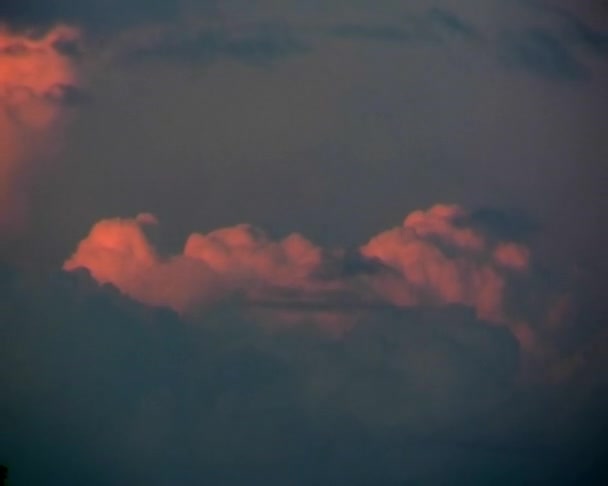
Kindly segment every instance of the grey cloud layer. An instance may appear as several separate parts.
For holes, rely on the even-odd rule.
[[[4,322],[0,329],[0,370],[0,385],[3,391],[0,444],[0,458],[9,464],[12,482],[32,485],[77,484],[145,484],[156,485],[212,483],[218,485],[257,484],[398,484],[414,482],[450,484],[477,483],[593,484],[601,479],[605,397],[600,384],[584,383],[548,387],[518,384],[518,347],[508,333],[476,321],[468,310],[453,308],[399,312],[370,310],[363,325],[338,341],[305,328],[265,332],[249,321],[246,310],[233,303],[214,310],[192,322],[183,322],[171,313],[135,305],[108,287],[100,289],[84,274],[55,274],[35,281],[6,267],[0,272],[1,298]]]
[[[269,25],[261,25],[244,32],[231,32],[223,28],[198,32],[188,38],[172,35],[154,41],[149,44],[131,49],[127,48],[127,54],[118,53],[123,62],[133,62],[160,59],[176,62],[210,63],[222,59],[231,59],[249,64],[260,65],[265,65],[284,58],[307,52],[310,48],[305,42],[286,29]]]
[[[333,32],[337,36],[349,38],[401,43],[427,41],[427,42],[440,41],[442,37],[449,36],[448,39],[454,36],[470,40],[477,40],[482,36],[475,26],[450,11],[438,8],[433,8],[420,15],[414,15],[401,24],[397,23],[387,24],[345,24],[336,26]]]
[[[124,2],[41,2],[30,0],[26,2],[9,2],[0,7],[0,18],[14,25],[46,25],[59,21],[75,23],[102,37],[112,36],[119,32],[149,24],[164,25],[174,24],[169,33],[137,47],[125,45],[129,60],[157,58],[179,60],[186,62],[208,62],[225,58],[256,64],[264,64],[316,48],[324,49],[323,34],[328,26],[329,34],[344,38],[395,43],[447,43],[463,40],[475,43],[507,67],[524,70],[533,75],[558,80],[574,81],[586,79],[592,74],[586,58],[589,54],[604,60],[608,54],[608,30],[590,25],[573,11],[540,2],[493,2],[494,7],[481,9],[481,16],[472,14],[475,2],[466,2],[460,5],[444,1],[430,8],[421,1],[407,7],[389,2],[373,6],[369,4],[343,5],[339,2],[331,2],[323,7],[292,2],[279,8],[260,2],[248,5],[237,2],[220,5],[212,1],[189,2],[171,1],[142,2],[135,0]],[[199,19],[208,25],[194,32],[185,26],[194,19]],[[238,32],[244,27],[248,32]]]
[[[556,16],[550,25],[535,26],[536,20],[527,20],[501,24],[499,14],[490,22],[496,22],[496,28],[487,31],[475,25],[474,21],[468,20],[455,11],[441,9],[435,7],[420,15],[414,15],[400,23],[364,23],[339,25],[333,30],[337,36],[363,40],[405,44],[425,42],[432,43],[439,42],[448,43],[459,39],[474,42],[490,52],[507,67],[524,70],[533,75],[556,80],[582,81],[591,75],[584,59],[588,53],[602,57],[606,55],[608,43],[608,31],[595,30],[572,14]]]
[[[174,20],[181,13],[186,2],[179,0],[105,0],[101,1],[93,0],[74,1],[70,0],[5,0],[0,5],[0,18],[8,22],[15,27],[47,26],[59,22],[75,23],[86,29],[101,34],[108,33],[144,23]],[[203,11],[212,11],[216,1],[199,0],[193,4]]]

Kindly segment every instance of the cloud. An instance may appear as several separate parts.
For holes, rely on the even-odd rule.
[[[528,29],[514,34],[505,34],[500,42],[499,47],[503,61],[509,66],[526,70],[537,75],[551,79],[570,81],[586,80],[589,76],[588,69],[577,58],[566,43],[552,33],[539,29]]]
[[[466,214],[459,206],[437,205],[426,211],[416,211],[407,217],[402,226],[380,234],[361,249],[364,256],[378,259],[399,272],[400,279],[379,280],[380,292],[389,294],[390,300],[399,305],[422,301],[445,303],[459,303],[473,306],[481,318],[497,322],[504,321],[503,295],[507,281],[499,266],[506,266],[526,271],[528,263],[527,249],[513,243],[506,247],[498,247],[491,256],[483,235],[470,228],[460,227],[454,223]],[[508,259],[510,264],[504,265]]]
[[[85,267],[99,283],[111,283],[138,300],[152,304],[169,306],[181,312],[186,311],[193,304],[215,302],[219,298],[242,293],[252,299],[258,296],[270,296],[291,290],[302,296],[306,292],[329,286],[313,282],[312,275],[322,264],[322,251],[300,235],[294,234],[276,242],[271,240],[263,231],[249,225],[242,225],[217,230],[205,235],[195,233],[188,238],[183,253],[167,258],[160,258],[145,233],[145,227],[156,222],[152,215],[141,215],[133,219],[108,219],[97,223],[86,238],[81,242],[73,256],[64,263],[66,271]]]
[[[333,28],[332,33],[338,37],[396,43],[425,42],[435,42],[443,39],[447,36],[451,38],[462,38],[468,40],[480,40],[481,36],[476,27],[455,13],[451,11],[436,7],[427,10],[424,14],[409,14],[402,23],[380,23],[376,24],[366,23],[356,23],[342,24]]]
[[[51,2],[43,0],[9,0],[1,2],[0,11],[0,19],[4,19],[14,25],[26,28],[37,27],[47,28],[59,22],[65,22],[78,25],[89,31],[107,33],[145,22],[173,19],[178,15],[182,8],[184,2],[178,1],[155,0],[151,1],[139,0],[128,0],[124,1],[114,0],[106,1],[102,4],[93,0],[85,0],[78,2],[67,0],[55,0]],[[214,2],[197,1],[199,5],[213,5]]]
[[[522,210],[516,209],[493,208],[489,207],[475,210],[470,213],[464,224],[472,226],[483,233],[499,240],[510,240],[518,242],[526,242],[540,229],[539,223]]]
[[[305,42],[288,29],[269,25],[259,25],[229,30],[224,27],[211,28],[207,25],[185,35],[181,30],[168,29],[163,33],[152,36],[131,46],[127,42],[118,48],[118,57],[124,62],[159,60],[182,62],[209,63],[227,59],[254,65],[267,65],[279,60],[308,52],[310,48]]]
[[[504,243],[498,245],[494,251],[494,259],[496,263],[510,269],[522,271],[527,269],[529,265],[530,254],[528,249],[520,245],[513,243]]]
[[[527,1],[506,3],[492,2],[497,5],[492,13],[481,18],[452,9],[436,6],[423,13],[403,12],[392,16],[400,19],[354,22],[338,24],[331,32],[337,37],[397,44],[441,43],[452,42],[458,39],[470,41],[483,48],[505,66],[525,71],[535,76],[557,81],[583,81],[591,77],[592,69],[586,54],[590,53],[599,58],[605,58],[608,51],[608,34],[604,26],[596,28],[588,23],[590,15],[586,15],[587,19],[581,18],[580,9],[552,6],[542,2]],[[503,17],[509,19],[508,23],[504,22]]]
[[[58,131],[65,105],[73,100],[76,91],[77,77],[72,59],[62,54],[58,46],[76,42],[80,36],[77,30],[64,26],[57,26],[40,36],[14,33],[5,27],[0,27],[0,62],[2,66],[0,73],[0,229],[17,230],[23,225],[27,206],[27,177],[35,159],[47,156],[57,143]]]
[[[474,25],[452,11],[451,11],[435,7],[429,10],[428,17],[430,23],[438,28],[442,29],[444,32],[472,40],[480,39],[480,33]]]
[[[451,484],[463,478],[476,483],[489,483],[500,477],[538,484],[597,482],[601,475],[605,401],[601,381],[575,385],[527,385],[519,380],[519,346],[507,330],[478,321],[471,312],[460,307],[393,309],[375,309],[364,314],[359,325],[339,339],[301,327],[269,331],[250,319],[247,307],[233,301],[186,322],[170,311],[141,306],[107,286],[100,288],[83,272],[54,273],[36,278],[5,267],[0,269],[0,306],[3,310],[0,338],[0,387],[2,394],[0,457],[9,467],[10,481],[22,484],[220,484],[399,484],[415,482]]]
[[[565,38],[575,45],[581,46],[600,57],[606,57],[608,53],[608,10],[605,2],[601,0],[588,2],[583,5],[575,5],[561,2],[543,2],[531,0],[527,2],[528,6],[556,19],[561,26],[560,30]]]
[[[334,28],[333,33],[339,37],[352,38],[357,38],[371,40],[390,42],[407,42],[413,40],[414,36],[404,28],[394,25],[379,25],[373,26],[353,24],[345,24]]]
[[[600,2],[588,2],[584,4],[569,4],[565,2],[549,2],[533,0],[529,0],[519,3],[525,8],[522,12],[528,16],[527,24],[516,28],[510,27],[503,30],[497,39],[499,57],[507,66],[525,70],[534,75],[558,81],[584,81],[590,79],[593,73],[592,65],[589,61],[593,58],[605,59],[608,52],[608,25],[605,21],[606,7]]]
[[[204,263],[180,256],[165,261],[160,259],[145,233],[145,227],[156,224],[155,218],[148,214],[142,214],[133,219],[115,219],[103,220],[94,226],[86,239],[81,242],[74,256],[65,263],[64,268],[70,270],[82,267],[88,269],[96,280],[101,283],[111,283],[133,298],[152,305],[169,306],[181,311],[187,309],[194,303],[200,303],[214,298],[217,292],[221,292],[221,283],[213,270]]]
[[[524,323],[511,321],[505,308],[505,298],[511,274],[525,273],[529,267],[530,251],[520,244],[506,241],[490,242],[478,229],[462,226],[469,213],[457,205],[436,205],[425,211],[415,211],[406,217],[402,226],[381,233],[362,246],[354,257],[339,249],[323,249],[296,233],[275,242],[260,229],[245,224],[213,231],[205,235],[195,233],[190,235],[181,254],[164,257],[159,256],[145,231],[147,226],[157,222],[150,214],[132,219],[107,219],[96,224],[63,266],[67,271],[85,267],[98,282],[112,284],[140,302],[168,306],[179,312],[188,314],[198,307],[238,298],[256,308],[266,320],[275,313],[279,322],[316,320],[319,325],[335,330],[349,328],[355,323],[344,307],[360,309],[388,306],[406,307],[459,304],[472,307],[480,319],[511,326],[520,339],[527,336]],[[302,319],[302,310],[308,311]]]
[[[263,22],[247,25],[240,23],[232,25],[214,0],[203,0],[196,3],[178,0],[172,1],[112,0],[101,5],[94,1],[73,2],[68,0],[60,0],[52,3],[36,0],[27,0],[23,2],[4,2],[0,9],[0,19],[4,18],[15,29],[47,28],[60,22],[76,25],[86,31],[89,38],[93,39],[104,55],[118,58],[122,62],[128,62],[161,59],[176,62],[212,62],[223,59],[229,59],[254,65],[266,65],[282,58],[307,52],[309,48],[307,44],[285,26]]]

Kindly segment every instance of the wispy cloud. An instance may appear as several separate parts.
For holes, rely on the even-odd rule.
[[[8,0],[0,3],[0,18],[10,22],[15,27],[31,28],[36,27],[46,27],[59,22],[67,22],[78,25],[90,33],[102,36],[127,28],[147,22],[164,22],[174,20],[183,12],[188,2],[188,7],[207,14],[215,11],[216,0],[199,0],[195,3],[181,0],[105,0],[101,2],[94,0],[73,1],[69,0],[54,0],[50,2],[45,0]]]
[[[461,39],[476,44],[487,54],[507,68],[525,71],[534,76],[556,81],[584,81],[592,75],[584,57],[587,52],[602,58],[608,56],[608,33],[591,27],[572,12],[554,7],[540,6],[536,3],[522,2],[514,7],[515,14],[507,23],[498,18],[487,18],[484,27],[453,10],[435,7],[423,13],[402,15],[399,21],[346,23],[335,26],[331,32],[338,37],[403,45],[430,44],[449,44]],[[527,14],[532,10],[540,11],[543,22],[539,22]]]
[[[507,66],[522,69],[536,75],[551,79],[577,81],[589,78],[589,70],[577,58],[565,42],[551,33],[538,29],[529,29],[521,32],[504,34],[500,39],[498,48],[500,58]]]
[[[482,34],[470,23],[455,13],[448,10],[437,8],[432,8],[422,14],[409,14],[402,22],[380,23],[348,23],[335,26],[331,32],[336,36],[356,39],[398,43],[421,42],[436,42],[448,38],[460,38],[468,40],[479,40]]]
[[[180,35],[173,32],[153,40],[147,44],[130,49],[126,47],[127,53],[122,58],[129,61],[139,61],[161,59],[169,61],[182,62],[209,63],[224,59],[229,59],[253,65],[266,65],[279,60],[308,52],[310,48],[307,43],[287,28],[264,25],[257,25],[250,28],[240,30],[236,32],[221,28],[203,29],[191,35]]]
[[[553,16],[559,24],[559,29],[565,40],[569,41],[574,45],[581,47],[599,56],[604,57],[608,56],[608,7],[604,2],[603,7],[600,2],[596,2],[596,8],[591,10],[596,13],[597,27],[590,25],[589,18],[585,19],[576,14],[576,7],[572,9],[562,7],[537,0],[528,0],[526,3],[531,7],[547,15]]]

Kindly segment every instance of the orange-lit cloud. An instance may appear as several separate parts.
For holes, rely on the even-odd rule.
[[[146,226],[158,224],[152,215],[141,215],[133,219],[109,219],[98,222],[63,267],[67,270],[86,267],[98,282],[112,284],[141,302],[169,306],[180,312],[186,312],[198,306],[237,296],[257,308],[256,313],[266,315],[274,313],[291,323],[303,320],[315,321],[334,330],[350,326],[354,321],[343,312],[348,305],[383,304],[401,306],[460,304],[474,308],[478,317],[491,322],[508,325],[529,343],[532,339],[524,323],[509,320],[506,313],[504,300],[511,273],[527,271],[530,256],[526,247],[510,242],[491,243],[481,232],[466,226],[466,211],[458,206],[437,205],[426,211],[415,211],[405,218],[403,225],[381,233],[360,248],[361,258],[376,264],[378,271],[349,274],[336,272],[336,261],[343,257],[339,252],[324,250],[296,233],[275,241],[261,230],[247,224],[213,231],[205,235],[196,233],[189,236],[182,254],[166,257],[159,256],[145,232]],[[304,318],[298,309],[309,306]]]
[[[397,272],[398,277],[384,278],[376,283],[380,291],[397,305],[409,305],[412,301],[417,302],[465,304],[475,308],[479,317],[491,321],[504,321],[503,296],[506,284],[503,267],[520,271],[526,270],[528,265],[527,249],[512,243],[500,244],[493,249],[479,231],[464,227],[462,221],[467,212],[457,206],[437,205],[426,211],[416,211],[407,217],[402,226],[384,232],[371,239],[361,250],[363,255],[380,260]]]
[[[242,295],[249,299],[266,298],[283,289],[292,289],[303,292],[311,286],[310,276],[321,263],[321,250],[300,236],[294,234],[278,242],[271,241],[264,232],[248,225],[243,225],[217,230],[205,235],[194,233],[188,239],[182,254],[164,258],[160,258],[145,233],[145,227],[156,224],[155,216],[144,214],[132,219],[114,219],[102,220],[93,227],[89,234],[79,245],[75,253],[63,266],[67,271],[82,267],[87,268],[98,282],[113,284],[132,297],[145,303],[169,306],[180,312],[186,311],[193,305],[214,302],[223,297],[236,294]]]
[[[156,219],[151,214],[142,214],[132,219],[112,219],[102,220],[93,227],[88,235],[79,245],[76,252],[64,265],[64,269],[86,268],[99,283],[111,283],[133,298],[147,304],[171,307],[181,312],[188,310],[192,304],[206,302],[215,297],[220,290],[221,285],[218,276],[207,266],[201,262],[182,256],[178,256],[164,260],[160,259],[145,233],[145,227],[156,224]]]
[[[310,242],[298,234],[293,234],[278,242],[272,241],[263,231],[248,225],[239,225],[234,227],[216,230],[207,235],[193,234],[187,239],[183,255],[203,262],[218,273],[224,276],[242,290],[246,291],[260,282],[269,285],[300,288],[305,287],[311,275],[322,263],[322,251]]]
[[[44,155],[53,148],[55,129],[62,116],[62,100],[66,89],[77,84],[76,75],[72,60],[61,53],[58,45],[76,41],[79,35],[77,30],[64,26],[55,27],[42,37],[14,33],[0,25],[0,230],[16,230],[22,225],[26,210],[25,179],[33,159]]]

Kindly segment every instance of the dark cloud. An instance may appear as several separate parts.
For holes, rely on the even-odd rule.
[[[568,81],[579,81],[587,79],[590,75],[588,69],[580,62],[566,43],[555,35],[544,30],[538,29],[529,29],[521,32],[504,35],[499,45],[502,60],[509,66],[527,71],[538,76],[550,79]]]
[[[601,31],[595,30],[573,18],[572,20],[572,24],[575,40],[592,50],[593,52],[602,57],[608,57],[608,31]]]
[[[481,208],[471,212],[463,223],[478,228],[487,234],[502,240],[525,241],[530,239],[533,234],[540,230],[539,223],[523,210],[517,209]]]
[[[35,277],[4,267],[0,272],[2,320],[0,327],[0,384],[2,388],[0,457],[9,467],[11,481],[17,484],[219,484],[438,484],[484,483],[591,484],[599,478],[605,396],[597,385],[587,389],[519,386],[519,350],[510,333],[475,320],[472,312],[456,308],[406,311],[368,310],[363,324],[341,339],[333,339],[306,327],[266,332],[250,322],[245,311],[232,304],[213,310],[189,323],[168,311],[143,307],[125,299],[112,287],[99,288],[84,272]]]
[[[200,32],[193,36],[167,36],[143,47],[139,47],[128,51],[126,55],[121,56],[125,62],[152,60],[164,60],[182,62],[208,63],[222,59],[231,59],[249,64],[264,65],[283,58],[305,53],[309,51],[309,46],[290,31],[284,28],[269,26],[258,26],[243,32],[229,32],[224,29],[219,29]]]
[[[185,62],[211,62],[221,58],[227,58],[258,65],[267,64],[277,59],[307,51],[309,46],[285,27],[264,24],[256,25],[251,28],[246,27],[235,32],[223,28],[224,16],[216,7],[216,1],[187,2],[176,0],[156,0],[151,2],[137,0],[102,2],[91,1],[77,2],[66,0],[51,2],[32,0],[17,2],[12,0],[0,6],[0,21],[4,21],[14,29],[35,27],[42,30],[61,22],[82,27],[88,38],[103,38],[102,45],[112,44],[115,35],[129,35],[141,28],[145,29],[153,25],[164,26],[165,34],[133,47],[128,42],[119,46],[118,58],[129,62],[151,58]],[[65,54],[77,57],[82,56],[82,51],[72,45],[59,45],[59,49]],[[208,27],[215,23],[215,28],[199,28],[193,33],[184,19],[196,19]]]
[[[333,30],[333,34],[339,37],[401,43],[410,42],[435,42],[445,36],[464,38],[468,40],[479,40],[481,35],[475,26],[453,12],[438,8],[433,8],[421,15],[409,15],[402,23],[379,24],[344,24],[336,26]]]
[[[340,258],[335,258],[330,261],[327,266],[326,271],[318,276],[328,278],[345,277],[361,275],[370,275],[390,271],[390,268],[384,264],[380,260],[363,257],[358,251],[352,250],[348,250],[341,255]]]
[[[527,18],[523,25],[529,24],[518,30],[506,25],[498,25],[495,34],[486,25],[484,31],[464,16],[449,9],[434,7],[421,14],[409,14],[402,17],[401,22],[379,23],[352,23],[339,25],[333,29],[333,34],[339,37],[393,43],[405,43],[449,41],[462,39],[491,46],[498,51],[499,60],[508,66],[524,70],[536,76],[540,76],[552,80],[567,80],[571,81],[584,80],[590,77],[589,68],[581,56],[586,51],[604,58],[608,53],[608,32],[594,28],[580,18],[576,13],[562,8],[539,5],[535,2],[521,2],[543,12],[544,24]],[[547,23],[547,18],[553,21]]]
[[[103,2],[62,0],[55,2],[28,0],[24,2],[8,0],[0,5],[0,21],[4,21],[14,29],[35,27],[42,30],[61,22],[82,27],[88,38],[103,38],[103,45],[111,44],[115,35],[135,33],[138,28],[147,28],[153,25],[162,26],[166,34],[134,47],[127,42],[119,47],[118,57],[124,61],[132,61],[152,58],[184,62],[211,62],[223,57],[257,65],[270,63],[276,59],[308,51],[308,45],[284,27],[262,24],[232,32],[222,27],[225,19],[213,0],[190,2],[175,0],[164,0],[146,1],[136,0]],[[216,24],[212,29],[202,28],[193,33],[184,19],[195,19],[207,25]],[[60,45],[62,53],[79,57],[83,52],[72,45]]]
[[[391,42],[408,42],[416,39],[416,36],[408,30],[396,25],[378,25],[374,26],[355,24],[347,24],[338,26],[333,29],[333,33],[339,37],[352,38],[356,38],[373,40]]]
[[[428,15],[429,23],[443,30],[444,32],[463,37],[472,40],[480,39],[481,35],[475,26],[455,13],[448,10],[435,7],[429,11]]]
[[[562,5],[553,4],[536,0],[529,0],[525,3],[546,15],[550,15],[556,18],[561,25],[561,29],[564,36],[574,44],[580,45],[588,49],[599,56],[604,57],[608,55],[608,3],[601,1],[594,1],[588,2],[585,6],[589,12],[585,19],[581,18],[580,13],[576,7],[581,7],[566,4]],[[588,23],[591,19],[598,26],[594,27]]]
[[[185,2],[178,0],[113,0],[100,2],[95,0],[55,0],[50,2],[43,0],[5,0],[0,5],[0,17],[15,27],[21,26],[28,28],[34,26],[47,27],[58,22],[64,22],[76,24],[96,33],[107,33],[150,21],[165,21],[174,19],[180,12]],[[202,0],[197,2],[198,7],[212,6],[216,2]]]

